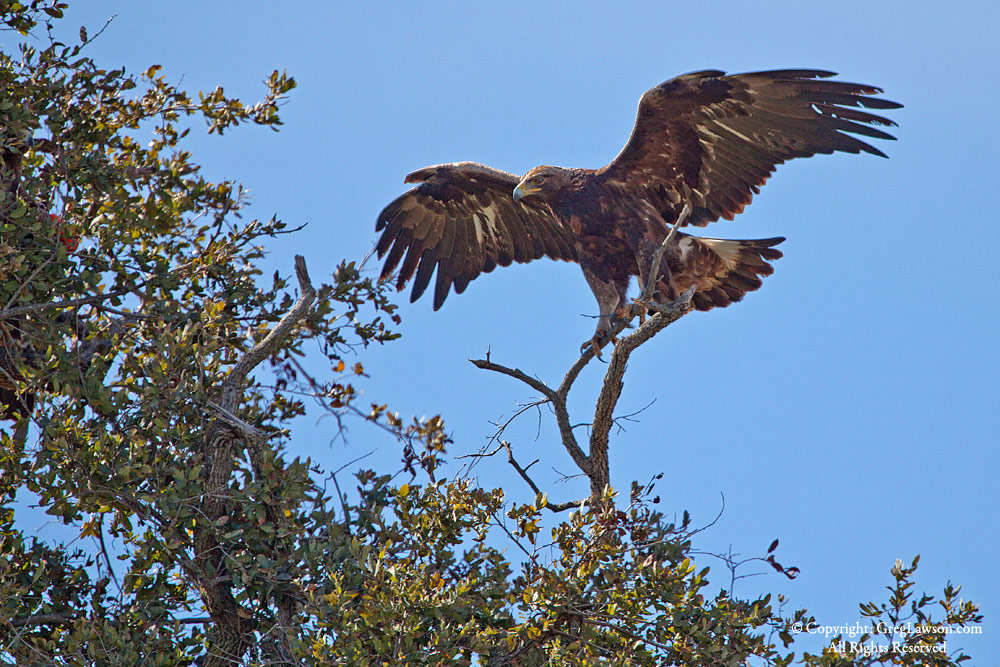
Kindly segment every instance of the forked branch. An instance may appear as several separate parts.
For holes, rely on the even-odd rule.
[[[596,356],[591,348],[587,347],[565,375],[558,389],[553,389],[540,380],[518,369],[504,366],[488,359],[470,360],[476,367],[513,377],[542,394],[553,407],[563,445],[577,466],[590,480],[591,499],[600,498],[609,482],[608,447],[610,430],[614,423],[613,413],[621,394],[627,362],[633,351],[656,334],[691,310],[691,300],[696,288],[692,286],[673,302],[663,305],[652,303],[642,305],[655,311],[654,315],[629,335],[616,340],[595,408],[595,414],[590,435],[589,454],[585,454],[576,439],[567,406],[567,397],[580,372]],[[513,457],[509,444],[504,443],[511,464],[537,493],[539,489]],[[657,254],[657,260],[661,257],[671,237],[690,210],[686,207]],[[628,322],[620,323],[619,332],[628,326]],[[561,503],[568,508],[580,503]]]
[[[565,395],[561,395],[536,378],[530,376],[518,369],[509,368],[493,362],[488,359],[469,360],[479,368],[492,371],[512,377],[519,380],[542,394],[552,406],[560,432],[563,445],[579,469],[589,475],[590,465],[586,455],[578,443],[572,428]]]

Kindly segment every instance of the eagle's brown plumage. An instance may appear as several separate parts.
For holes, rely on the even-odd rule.
[[[480,274],[515,262],[524,263],[547,255],[554,259],[577,260],[573,237],[542,203],[516,203],[512,194],[520,179],[517,175],[469,162],[428,167],[409,174],[404,182],[421,184],[389,204],[379,216],[376,231],[385,229],[376,247],[379,258],[389,251],[382,272],[382,278],[390,275],[402,261],[397,286],[400,290],[417,271],[410,300],[415,301],[425,291],[436,266],[438,270],[434,296],[434,310],[440,308],[453,284],[457,293],[463,292],[468,283]]]
[[[452,286],[458,294],[480,273],[543,256],[579,262],[600,306],[599,337],[626,304],[626,291],[632,275],[645,283],[653,255],[686,204],[691,210],[683,225],[703,226],[720,218],[731,219],[743,210],[778,164],[792,158],[837,152],[885,154],[852,134],[881,139],[895,138],[875,126],[895,126],[893,121],[861,109],[894,109],[902,105],[875,96],[881,89],[868,85],[826,80],[835,73],[821,70],[782,70],[728,75],[711,69],[676,77],[646,92],[640,100],[636,123],[627,144],[610,164],[598,170],[538,166],[521,177],[468,161],[429,167],[410,173],[405,182],[420,183],[387,206],[378,217],[375,230],[383,232],[376,247],[379,257],[388,254],[381,275],[385,279],[399,267],[398,289],[414,278],[411,302],[425,291],[436,269],[434,308],[440,308]],[[675,235],[657,277],[658,301],[670,300],[691,285],[698,285],[692,302],[701,311],[728,305],[761,286],[760,278],[773,272],[769,262],[782,256],[774,247],[784,238],[742,241],[699,238],[680,233]]]

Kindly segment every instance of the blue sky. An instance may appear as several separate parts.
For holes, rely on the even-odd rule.
[[[404,190],[403,175],[428,164],[470,159],[518,173],[542,163],[596,168],[609,162],[627,140],[641,92],[674,75],[698,69],[748,70],[795,67],[835,69],[844,79],[876,84],[906,108],[893,112],[898,142],[878,142],[891,159],[850,155],[824,156],[783,165],[743,215],[702,229],[704,235],[737,238],[788,237],[774,275],[742,302],[723,310],[690,314],[634,355],[619,410],[628,413],[656,401],[611,442],[613,480],[621,488],[664,471],[658,490],[668,511],[690,510],[699,524],[713,519],[725,494],[726,512],[698,546],[756,556],[780,537],[779,561],[802,568],[795,583],[771,575],[739,583],[737,593],[781,590],[829,624],[853,624],[861,600],[882,600],[893,560],[922,554],[917,588],[935,594],[951,579],[988,614],[982,636],[950,639],[949,650],[965,647],[979,666],[998,664],[1000,580],[996,575],[1000,402],[996,173],[1000,68],[1000,6],[995,3],[768,3],[302,3],[244,2],[115,3],[91,1],[71,8],[66,25],[96,31],[111,14],[117,17],[89,51],[99,63],[137,73],[154,63],[189,90],[215,88],[254,99],[271,69],[286,69],[300,82],[284,110],[282,132],[246,128],[223,137],[192,137],[189,146],[211,177],[238,179],[254,191],[253,215],[310,224],[303,233],[275,241],[269,262],[290,274],[292,254],[304,253],[314,276],[328,275],[340,260],[362,258],[375,242],[374,220],[383,206]],[[475,452],[532,390],[467,363],[491,350],[493,359],[557,384],[594,326],[595,302],[576,265],[541,261],[484,275],[434,313],[429,300],[401,306],[403,339],[360,356],[370,376],[364,395],[408,415],[443,414],[454,438],[453,455]],[[557,481],[572,465],[547,414],[523,418],[505,434],[559,501],[586,495],[583,480]],[[347,444],[331,442],[328,421],[304,420],[293,446],[331,468],[374,448],[373,465],[394,466],[399,452],[380,432],[356,425]],[[575,421],[589,421],[602,369],[594,367],[577,383]],[[528,494],[500,461],[475,469],[483,485],[503,485],[515,499]]]

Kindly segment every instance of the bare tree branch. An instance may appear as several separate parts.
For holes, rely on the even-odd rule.
[[[676,234],[679,228],[687,218],[691,211],[689,204],[685,203],[683,208],[673,225],[671,229],[655,253],[651,264],[648,281],[641,295],[637,300],[641,302],[647,301],[652,297],[659,274],[659,268],[662,258],[670,243]]]
[[[241,660],[254,641],[255,625],[250,619],[252,613],[242,607],[234,596],[226,558],[215,531],[216,522],[228,514],[230,501],[227,490],[238,453],[249,444],[251,459],[258,474],[263,434],[237,416],[245,384],[250,373],[262,362],[273,354],[308,312],[316,296],[316,291],[310,282],[304,258],[296,255],[295,268],[300,288],[300,296],[292,307],[266,336],[237,361],[229,375],[222,383],[219,403],[210,403],[217,416],[206,432],[204,453],[203,490],[199,509],[207,521],[194,523],[194,562],[184,569],[198,581],[205,606],[212,620],[208,635],[210,649],[205,667],[226,667]],[[277,592],[275,601],[283,617],[274,625],[284,627],[291,622],[290,615],[295,603],[286,593]],[[273,632],[269,639],[279,644],[267,649],[275,655],[286,655],[288,650],[285,633]]]
[[[10,319],[22,315],[42,311],[74,307],[79,305],[96,304],[109,299],[127,294],[129,290],[114,290],[104,293],[60,301],[36,303],[17,307],[8,307],[0,311],[0,320]],[[128,316],[136,316],[129,312]]]
[[[590,444],[590,460],[592,467],[590,475],[592,494],[599,494],[609,482],[608,456],[607,454],[609,433],[614,422],[613,413],[623,387],[623,379],[629,357],[636,348],[664,328],[691,310],[691,299],[695,291],[694,285],[673,302],[661,308],[632,334],[616,342],[596,405]]]
[[[316,292],[310,281],[304,257],[296,255],[295,260],[295,269],[301,292],[299,299],[264,339],[259,342],[238,361],[223,384],[220,404],[223,409],[235,413],[242,389],[248,375],[258,365],[274,353],[291,331],[306,314],[316,296]]]
[[[517,379],[527,384],[541,393],[550,401],[556,398],[556,392],[539,380],[528,375],[518,369],[509,368],[492,362],[488,359],[482,360],[473,360],[468,360],[479,368],[494,371]]]
[[[590,463],[576,439],[572,427],[565,398],[539,380],[528,375],[518,369],[509,368],[485,359],[481,360],[470,360],[474,365],[481,369],[494,371],[517,379],[543,394],[553,406],[563,445],[581,471],[589,475]]]
[[[526,467],[522,467],[515,459],[510,444],[505,441],[500,443],[506,451],[508,455],[508,461],[533,490],[536,496],[543,493],[527,473],[529,468],[538,462],[538,458]],[[556,513],[580,507],[589,503],[589,498],[587,499],[567,502],[555,503],[549,501],[546,506],[551,511]]]
[[[596,356],[590,347],[586,348],[564,377],[558,389],[554,390],[543,382],[518,369],[498,364],[488,359],[469,360],[479,368],[496,372],[519,380],[542,394],[553,407],[563,445],[577,466],[590,479],[591,499],[599,497],[609,483],[608,450],[609,432],[615,421],[613,413],[621,393],[627,361],[633,351],[644,342],[691,310],[691,299],[696,288],[692,286],[673,302],[665,305],[651,303],[642,305],[657,312],[631,334],[616,341],[596,406],[590,437],[589,455],[584,453],[576,439],[567,406],[568,394],[583,368]],[[506,445],[510,464],[528,481],[526,473],[513,458],[510,448]],[[671,232],[675,231],[688,213],[685,208]],[[621,331],[629,324],[620,321],[613,330]],[[529,485],[538,493],[538,487],[530,480]],[[665,248],[670,239],[669,234],[660,251]]]

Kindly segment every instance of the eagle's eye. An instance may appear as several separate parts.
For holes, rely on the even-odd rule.
[[[545,178],[546,177],[542,175],[538,175],[529,180],[534,185],[540,185],[544,182]]]

